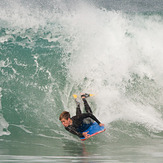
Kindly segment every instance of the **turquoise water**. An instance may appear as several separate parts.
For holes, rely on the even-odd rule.
[[[163,51],[162,47],[163,37],[163,31],[162,0],[148,1],[135,0],[133,1],[113,1],[109,0],[95,1],[78,1],[72,0],[68,1],[48,0],[44,1],[38,0],[34,1],[18,0],[14,1],[8,0],[6,1],[0,1],[0,162],[149,162],[163,162],[163,156],[163,76]],[[72,135],[65,130],[58,119],[59,115],[64,109],[75,115],[75,104],[71,94],[77,93],[79,96],[81,92],[93,93],[95,96],[89,98],[88,100],[96,117],[105,125],[106,131],[82,143],[76,136]],[[83,108],[82,101],[80,106]]]

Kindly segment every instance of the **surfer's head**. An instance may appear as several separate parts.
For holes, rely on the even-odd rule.
[[[64,111],[60,114],[59,119],[62,123],[64,127],[69,127],[67,126],[71,125],[72,121],[70,118],[70,113],[66,111]]]

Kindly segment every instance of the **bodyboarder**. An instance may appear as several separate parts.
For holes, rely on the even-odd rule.
[[[66,111],[64,111],[60,114],[59,119],[67,131],[68,131],[73,134],[78,136],[79,137],[85,137],[87,139],[91,136],[87,133],[89,132],[83,132],[92,125],[95,120],[97,122],[99,126],[104,126],[93,114],[91,109],[88,103],[87,102],[86,98],[90,96],[90,94],[88,94],[84,93],[86,94],[81,94],[81,97],[84,103],[86,113],[82,113],[80,108],[80,104],[77,100],[77,95],[74,95],[75,100],[77,105],[76,110],[76,115],[71,118],[70,115],[70,113]]]

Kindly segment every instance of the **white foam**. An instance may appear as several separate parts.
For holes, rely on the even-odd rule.
[[[140,123],[153,130],[163,130],[163,122],[161,114],[154,106],[149,104],[151,99],[146,97],[146,101],[143,105],[137,101],[133,101],[129,98],[125,96],[125,86],[123,86],[123,81],[127,81],[131,79],[131,74],[137,74],[141,79],[145,76],[155,81],[155,87],[162,88],[163,71],[162,62],[163,51],[162,47],[163,37],[163,24],[162,19],[158,16],[152,16],[146,17],[142,15],[129,16],[129,15],[118,12],[101,10],[91,6],[82,4],[84,5],[79,8],[64,20],[67,25],[66,31],[71,36],[71,40],[69,46],[65,46],[65,54],[67,52],[71,53],[71,58],[67,60],[69,71],[69,80],[77,90],[79,85],[84,91],[94,93],[96,94],[96,101],[97,109],[96,113],[105,123],[109,123],[114,120],[121,119],[128,121]],[[161,105],[157,99],[155,105]],[[154,92],[150,92],[152,97]],[[137,92],[136,97],[140,96]],[[141,95],[143,98],[143,93]]]

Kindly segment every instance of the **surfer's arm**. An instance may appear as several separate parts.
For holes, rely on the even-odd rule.
[[[66,130],[73,134],[78,136],[79,137],[83,137],[82,133],[76,131],[76,130],[73,126],[69,126],[65,128]]]

